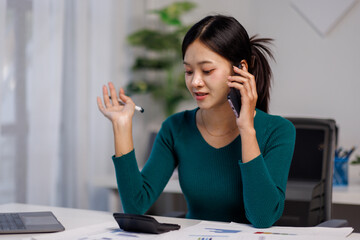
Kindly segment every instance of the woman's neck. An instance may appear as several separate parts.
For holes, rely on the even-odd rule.
[[[230,106],[228,108],[226,107],[207,109],[199,109],[199,116],[197,119],[199,124],[207,131],[209,135],[216,136],[223,136],[237,129],[236,119],[234,114]]]

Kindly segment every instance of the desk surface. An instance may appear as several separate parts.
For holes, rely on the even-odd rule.
[[[41,211],[52,211],[57,218],[62,224],[66,230],[71,230],[96,224],[99,224],[111,221],[114,221],[114,219],[111,212],[107,212],[90,210],[77,209],[56,207],[22,204],[13,203],[7,204],[0,205],[0,212],[18,212]],[[194,225],[202,221],[196,220],[176,218],[172,218],[156,216],[156,219],[161,222],[168,222],[175,223],[179,224],[183,228]],[[29,239],[33,236],[39,236],[42,234],[7,234],[5,235],[0,235],[0,239],[23,239],[29,238]]]
[[[96,224],[112,221],[114,220],[111,212],[107,212],[88,210],[66,208],[43,206],[34,205],[18,204],[4,204],[0,206],[0,212],[15,212],[38,211],[52,211],[57,218],[64,226],[66,230],[72,230],[77,228],[84,227],[91,225]],[[183,228],[194,225],[200,222],[200,220],[195,220],[176,218],[160,217],[156,217],[157,220],[161,222],[168,222],[175,223],[179,224]],[[29,239],[33,236],[37,236],[40,234],[15,234],[11,235],[0,235],[0,239],[20,239],[29,238]],[[346,239],[360,240],[360,233],[353,233]]]
[[[345,186],[343,187],[339,186],[333,187],[333,203],[340,204],[345,204],[360,205],[360,185],[348,185],[350,186]]]

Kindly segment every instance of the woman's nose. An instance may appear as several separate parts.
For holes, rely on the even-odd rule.
[[[194,74],[192,84],[193,87],[200,87],[204,86],[204,83],[201,75],[199,74]]]

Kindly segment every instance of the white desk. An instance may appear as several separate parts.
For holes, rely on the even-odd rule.
[[[345,204],[356,205],[360,205],[360,185],[355,185],[350,184],[349,186],[343,187],[333,187],[333,203],[338,204]]]
[[[17,212],[40,211],[52,211],[57,218],[62,224],[65,228],[65,231],[69,230],[73,230],[78,228],[107,222],[111,221],[115,221],[113,217],[111,212],[96,211],[92,210],[87,210],[67,208],[44,206],[22,204],[12,203],[10,204],[6,204],[0,205],[0,212]],[[168,222],[175,223],[179,224],[183,228],[194,225],[200,222],[200,220],[196,220],[164,217],[156,216],[156,219],[161,222]],[[38,236],[42,234],[11,234],[1,235],[0,233],[0,239],[23,239],[29,238],[29,239],[33,236]]]
[[[111,212],[107,212],[77,209],[54,207],[43,206],[20,204],[4,204],[0,206],[0,212],[33,211],[52,211],[58,219],[64,226],[66,230],[64,231],[72,230],[77,228],[89,226],[95,224],[106,223],[104,222],[114,221],[113,217]],[[157,220],[161,222],[175,223],[179,224],[183,228],[194,225],[200,222],[200,220],[195,220],[175,218],[161,217],[156,217]],[[37,236],[40,234],[14,234],[12,235],[8,234],[6,235],[0,235],[0,239],[20,239],[29,238],[29,239],[33,236]],[[360,233],[353,233],[346,239],[360,240]]]

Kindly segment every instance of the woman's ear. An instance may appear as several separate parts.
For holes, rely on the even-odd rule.
[[[245,67],[247,72],[249,68],[248,69],[248,64],[246,60],[243,60],[240,62],[242,70],[244,66]]]

